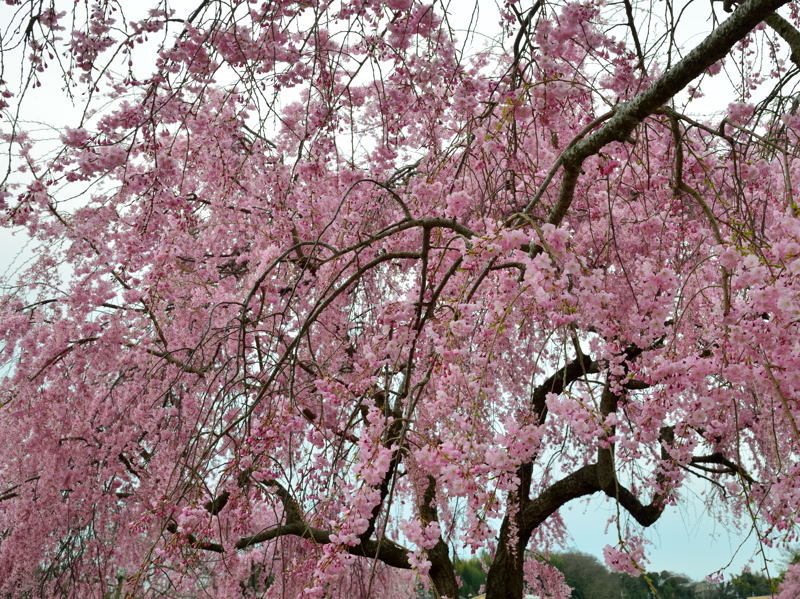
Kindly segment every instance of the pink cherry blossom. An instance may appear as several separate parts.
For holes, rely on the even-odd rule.
[[[797,461],[800,384],[800,163],[795,152],[800,124],[791,97],[797,10],[780,10],[787,0],[742,0],[731,17],[706,6],[705,31],[679,47],[675,30],[638,31],[654,8],[637,0],[628,13],[612,3],[578,0],[539,3],[507,2],[463,26],[441,4],[412,0],[206,1],[188,10],[175,4],[54,1],[47,3],[9,1],[9,38],[0,41],[3,64],[23,66],[0,82],[5,167],[0,195],[1,225],[28,245],[2,277],[0,319],[0,595],[52,597],[414,597],[418,586],[452,599],[460,592],[453,561],[464,550],[487,551],[487,598],[519,599],[527,593],[563,599],[571,592],[547,558],[570,538],[561,507],[595,494],[616,505],[617,540],[603,551],[609,567],[636,575],[648,564],[646,528],[680,504],[690,484],[723,522],[754,520],[761,544],[791,543],[800,519],[800,466]],[[698,98],[719,95],[722,66],[734,89],[713,116],[699,117]],[[795,596],[796,567],[786,574],[782,597]]]

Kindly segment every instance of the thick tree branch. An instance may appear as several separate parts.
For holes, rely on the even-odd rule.
[[[282,536],[291,535],[314,541],[319,544],[331,544],[331,532],[307,526],[299,521],[288,524],[268,529],[254,535],[241,538],[234,546],[238,549],[243,549]],[[383,538],[379,540],[360,541],[358,545],[346,547],[349,554],[380,560],[393,568],[411,569],[408,559],[408,550],[387,539]]]
[[[584,466],[556,482],[546,489],[527,505],[523,511],[522,518],[524,525],[524,532],[530,535],[534,529],[540,525],[549,517],[569,501],[597,492],[601,490],[598,484],[598,464],[590,464]]]
[[[616,500],[624,509],[630,513],[639,524],[645,527],[650,526],[657,521],[663,512],[666,504],[662,502],[660,496],[655,497],[649,504],[644,504],[628,489],[617,481],[613,488],[602,489],[608,496]]]
[[[235,549],[244,549],[283,536],[291,535],[314,541],[319,544],[331,544],[331,532],[307,526],[299,522],[295,522],[270,528],[253,535],[240,538],[235,544]],[[407,550],[387,539],[363,541],[357,545],[346,548],[349,554],[380,560],[388,565],[403,569],[410,569]],[[203,550],[223,554],[225,550],[222,544],[208,541],[201,541],[191,534],[184,535],[191,546]],[[171,520],[166,524],[166,529],[174,534],[179,532],[175,521]]]
[[[599,488],[609,497],[618,502],[620,506],[630,513],[639,524],[646,527],[651,525],[662,515],[666,502],[666,495],[660,492],[656,493],[651,502],[645,505],[626,487],[620,483],[616,473],[615,456],[615,443],[609,443],[607,447],[599,447],[597,458],[597,483]],[[600,403],[600,412],[604,417],[617,411],[620,396],[612,390],[611,382],[609,379],[605,384]],[[668,459],[669,455],[663,447],[664,444],[671,443],[673,439],[673,431],[671,427],[663,427],[660,433],[659,439],[662,443],[662,459]],[[664,483],[664,475],[657,475],[657,484]],[[610,435],[614,436],[616,427],[611,427]]]
[[[228,501],[230,494],[228,490],[223,490],[218,496],[204,504],[204,508],[212,515],[217,515],[224,508]]]
[[[764,20],[774,31],[778,33],[783,40],[789,45],[791,54],[791,59],[796,65],[800,66],[800,32],[794,26],[781,16],[776,13],[771,13]]]
[[[584,161],[610,142],[626,140],[637,125],[667,102],[711,65],[725,56],[735,44],[746,36],[756,26],[781,6],[787,4],[789,0],[748,0],[739,5],[732,15],[683,58],[654,82],[649,87],[618,107],[613,116],[601,127],[567,149],[562,156],[564,170],[559,196],[548,217],[548,222],[557,225],[561,223],[572,201],[576,184]]]
[[[331,544],[331,532],[307,525],[303,516],[299,505],[286,488],[275,481],[266,481],[265,484],[272,488],[283,504],[286,523],[266,529],[258,533],[240,538],[234,545],[237,550],[245,549],[282,536],[296,536],[313,541],[319,544]],[[346,547],[347,552],[353,555],[379,560],[390,566],[403,569],[410,569],[411,565],[408,559],[408,550],[388,539],[384,538],[377,540],[360,539],[358,545]],[[188,543],[195,548],[216,553],[224,553],[224,546],[219,543],[201,540],[191,534],[185,534]],[[226,490],[215,499],[206,503],[204,507],[212,514],[218,513],[227,502],[229,495]],[[171,519],[165,525],[166,530],[175,534],[179,533],[177,523]]]
[[[440,536],[433,548],[427,551],[428,558],[431,563],[429,574],[438,597],[456,597],[458,593],[458,587],[455,576],[455,571],[449,553],[448,546]],[[425,525],[434,522],[438,522],[438,512],[436,506],[436,481],[434,477],[428,475],[426,488],[418,507],[421,519]]]
[[[546,399],[548,394],[552,393],[557,395],[563,392],[569,385],[587,374],[598,372],[598,364],[586,355],[578,355],[575,359],[558,370],[535,389],[531,397],[531,403],[540,424],[544,422],[547,412]]]

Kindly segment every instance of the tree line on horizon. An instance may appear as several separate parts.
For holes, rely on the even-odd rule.
[[[594,556],[579,551],[568,551],[552,555],[549,561],[563,574],[565,581],[572,589],[571,599],[745,599],[749,597],[772,594],[776,591],[783,574],[773,578],[746,569],[724,581],[696,581],[682,574],[666,570],[648,572],[638,577],[611,571]],[[484,555],[456,561],[456,570],[462,581],[460,596],[466,599],[479,595],[486,580]]]

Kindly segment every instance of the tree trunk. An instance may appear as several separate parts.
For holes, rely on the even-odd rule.
[[[456,580],[454,565],[450,557],[448,546],[440,536],[435,546],[426,553],[431,564],[429,576],[433,584],[436,599],[458,599],[458,586]],[[438,516],[435,502],[436,490],[436,481],[434,477],[428,476],[428,483],[419,506],[421,519],[426,525],[432,522],[438,522]]]
[[[434,587],[435,596],[439,599],[449,598],[450,599],[458,599],[458,588],[455,575],[455,571],[451,560],[450,560],[448,547],[441,539],[427,554],[431,563],[429,575]]]
[[[505,517],[501,530],[500,541],[493,561],[488,572],[486,586],[486,599],[523,599],[524,577],[523,565],[528,538],[523,539],[519,538],[520,531],[516,531],[511,535],[509,518]]]

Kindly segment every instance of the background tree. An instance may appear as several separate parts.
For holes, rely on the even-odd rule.
[[[773,585],[771,579],[762,574],[756,573],[749,571],[744,571],[731,579],[732,586],[739,595],[745,598],[754,596],[769,595],[773,593],[776,589]]]
[[[665,599],[695,599],[696,595],[692,581],[686,577],[682,575],[667,571],[663,571],[656,573],[649,573],[647,576],[652,586],[650,595],[655,596],[662,597]]]
[[[587,599],[591,598],[604,599],[617,599],[620,594],[617,588],[617,579],[594,556],[577,552],[558,553],[552,557],[551,562],[564,576],[564,580],[572,590],[571,595],[572,599]]]
[[[739,596],[737,592],[730,581],[724,581],[720,582],[717,582],[710,585],[704,585],[697,593],[699,599],[739,599]]]
[[[486,581],[485,564],[487,563],[489,556],[485,555],[483,556],[474,556],[467,559],[455,559],[454,564],[457,576],[462,580],[459,589],[460,597],[473,597],[479,594]]]
[[[519,599],[526,592],[563,598],[571,593],[558,570],[540,558],[566,538],[558,509],[577,498],[599,493],[618,506],[618,543],[604,551],[607,565],[636,576],[646,570],[642,531],[678,502],[686,479],[704,479],[710,503],[752,520],[762,540],[786,535],[797,521],[800,247],[797,181],[796,9],[779,0],[704,5],[698,20],[680,3],[504,2],[493,32],[478,5],[465,33],[451,23],[447,4],[411,1],[204,0],[193,6],[10,0],[2,49],[7,166],[0,204],[5,228],[25,231],[34,245],[0,297],[0,504],[0,593],[15,596],[413,597],[419,579],[438,597],[457,597],[454,546],[489,550],[487,598]],[[25,117],[41,85],[51,109],[59,90],[78,107],[76,121],[48,142]],[[711,121],[691,115],[686,103],[727,76],[737,101]],[[705,23],[699,44],[684,44],[687,21]]]

